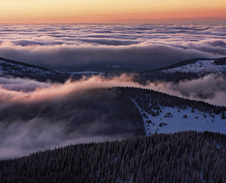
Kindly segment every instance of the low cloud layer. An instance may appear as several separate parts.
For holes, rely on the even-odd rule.
[[[50,83],[40,82],[33,80],[29,79],[15,78],[7,77],[9,78],[0,77],[0,86],[4,89],[18,91],[28,92],[36,90],[38,88],[46,88],[50,86],[52,84]]]
[[[104,70],[106,65],[118,65],[124,68],[124,70],[133,70],[138,71],[149,70],[167,65],[186,59],[198,57],[213,58],[226,56],[226,43],[225,26],[203,25],[100,25],[19,25],[9,26],[5,25],[1,26],[0,31],[2,38],[0,45],[0,56],[28,63],[60,69],[67,69],[73,71],[77,71],[83,69]]]
[[[201,100],[217,105],[224,105],[226,102],[226,97],[224,98],[226,91],[226,79],[216,74],[211,74],[198,79],[180,81],[179,83],[163,82],[148,82],[145,86],[133,81],[133,76],[124,74],[120,76],[108,79],[102,76],[94,76],[90,78],[84,78],[78,81],[73,82],[69,80],[63,84],[55,83],[45,83],[27,79],[9,78],[1,78],[0,81],[1,85],[0,90],[1,97],[0,99],[3,103],[7,103],[21,101],[29,102],[30,101],[48,100],[62,97],[71,93],[80,91],[84,91],[88,89],[100,88],[121,87],[134,87],[151,89],[162,92],[177,96],[195,100]]]
[[[14,158],[15,157],[28,155],[35,152],[42,150],[53,149],[57,147],[60,147],[72,144],[86,143],[95,142],[103,142],[116,140],[120,140],[131,137],[133,136],[127,136],[119,134],[109,135],[89,135],[88,133],[84,133],[76,130],[69,134],[67,132],[67,124],[64,122],[50,123],[47,119],[36,118],[31,120],[26,121],[26,123],[19,121],[15,121],[7,127],[0,127],[0,159]],[[90,131],[96,127],[89,126]],[[97,121],[96,126],[101,125],[101,123]]]
[[[167,93],[169,93],[173,95],[190,99],[195,100],[202,100],[208,103],[210,103],[216,105],[220,105],[225,106],[226,102],[226,82],[225,78],[218,75],[211,74],[201,78],[189,81],[190,80],[181,81],[177,84],[173,83],[162,83],[159,85],[163,85],[164,90],[161,90]]]

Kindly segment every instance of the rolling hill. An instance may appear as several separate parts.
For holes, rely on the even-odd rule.
[[[64,72],[34,65],[29,64],[12,60],[0,57],[0,77],[16,77],[34,79],[38,81],[45,81],[49,80],[53,82],[64,82],[70,78],[76,80],[80,79],[84,76],[98,75],[104,73],[95,72],[91,71],[73,72]]]
[[[205,76],[209,74],[217,74],[225,78],[226,76],[226,57],[222,58],[214,59],[202,58],[191,59],[183,61],[164,67],[149,71],[141,72],[140,75],[144,80],[149,80],[154,81],[158,80],[167,81],[178,82],[178,81],[187,79],[190,80],[199,78]]]

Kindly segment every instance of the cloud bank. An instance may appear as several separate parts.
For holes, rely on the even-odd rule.
[[[197,79],[180,81],[179,83],[165,82],[148,82],[144,85],[139,84],[133,80],[133,75],[122,74],[121,76],[110,78],[106,78],[103,76],[95,76],[88,78],[84,78],[78,81],[71,81],[69,80],[63,84],[55,83],[45,83],[27,79],[9,78],[0,78],[0,92],[1,96],[0,99],[2,103],[19,102],[17,101],[30,102],[48,100],[59,98],[61,98],[75,92],[84,91],[88,89],[102,88],[123,87],[135,87],[155,90],[158,91],[176,96],[182,97],[194,100],[201,100],[217,105],[225,105],[226,101],[226,94],[226,80],[221,76],[215,74],[211,74]]]
[[[34,118],[36,119],[29,120],[24,123],[20,121],[13,121],[13,123],[6,127],[0,127],[0,138],[1,136],[0,145],[0,159],[5,159],[28,155],[35,152],[42,150],[53,149],[57,147],[62,147],[68,145],[77,143],[104,142],[109,141],[120,140],[131,137],[133,136],[127,136],[118,134],[110,135],[90,135],[87,133],[81,132],[78,130],[74,130],[72,133],[68,134],[67,124],[63,121],[51,124],[48,120],[39,118]],[[96,127],[103,124],[98,121],[95,126],[86,126],[91,130],[95,130]]]
[[[106,25],[102,24],[86,25],[72,25],[5,25],[1,26],[0,31],[2,39],[0,43],[0,56],[28,63],[60,69],[67,69],[74,71],[87,69],[98,70],[104,70],[106,65],[118,65],[124,68],[124,70],[133,70],[138,71],[148,70],[167,65],[186,59],[198,57],[209,57],[213,58],[226,56],[226,41],[225,26],[217,25],[126,25]]]

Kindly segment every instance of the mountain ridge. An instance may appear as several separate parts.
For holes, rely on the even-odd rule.
[[[160,81],[173,82],[177,83],[183,80],[191,80],[200,78],[210,74],[214,74],[219,75],[222,77],[226,78],[226,57],[222,57],[222,58],[213,59],[203,58],[197,58],[185,60],[171,65],[148,71],[140,72],[139,73],[141,82],[146,83],[144,82],[150,81],[154,82],[156,81]]]

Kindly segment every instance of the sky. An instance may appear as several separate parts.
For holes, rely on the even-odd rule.
[[[79,0],[0,0],[0,23],[183,23],[222,23],[226,22],[226,0],[160,0],[159,1],[153,0]]]

